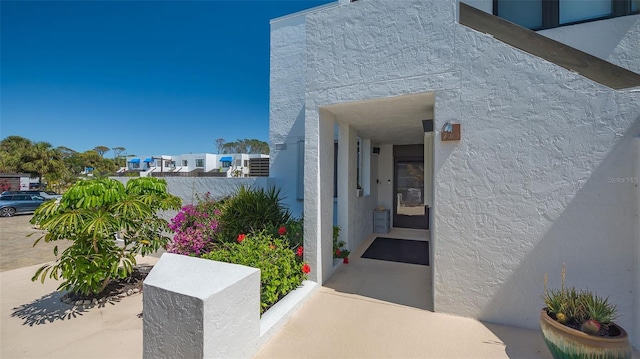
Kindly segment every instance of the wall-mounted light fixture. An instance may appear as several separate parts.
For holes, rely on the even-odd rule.
[[[441,129],[441,140],[444,141],[453,141],[460,140],[461,138],[461,128],[460,124],[453,124],[447,121],[448,122],[444,123]]]
[[[432,132],[433,132],[434,128],[434,120],[432,119],[430,120],[422,120],[423,130],[425,133]]]
[[[379,154],[380,152],[380,147],[373,147],[373,154]]]
[[[279,143],[281,144],[276,144],[275,147],[276,150],[286,150],[287,148],[287,144],[285,143]]]

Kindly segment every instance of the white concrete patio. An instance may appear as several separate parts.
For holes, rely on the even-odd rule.
[[[350,255],[350,263],[339,267],[335,273],[302,307],[273,339],[264,346],[254,358],[551,358],[539,331],[486,323],[472,319],[432,312],[433,305],[432,301],[431,267],[359,258],[376,236],[422,240],[428,240],[428,231],[394,229],[388,234],[374,234]]]

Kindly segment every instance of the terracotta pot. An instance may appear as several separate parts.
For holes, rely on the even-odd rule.
[[[350,258],[347,257],[343,258],[343,262],[344,264],[348,264],[349,263],[349,259]]]
[[[632,348],[629,341],[627,332],[621,327],[615,324],[610,325],[611,332],[620,334],[615,336],[605,337],[590,335],[566,326],[556,321],[548,315],[545,307],[541,312],[540,324],[545,343],[555,359],[561,359],[570,358],[574,359],[583,358],[602,359],[606,358],[611,359],[630,359],[632,356]]]

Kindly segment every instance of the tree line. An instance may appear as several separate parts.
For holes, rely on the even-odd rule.
[[[72,183],[89,168],[94,175],[107,175],[116,172],[119,167],[125,166],[126,159],[122,155],[125,149],[124,147],[117,147],[111,148],[104,146],[98,146],[91,150],[80,152],[64,146],[53,147],[49,142],[35,142],[20,136],[8,136],[0,142],[0,173],[28,173],[33,177],[38,177],[40,184],[47,183],[51,186],[64,187]],[[113,151],[114,159],[103,157],[109,151]]]
[[[0,141],[0,173],[28,173],[33,177],[38,177],[40,184],[46,183],[50,186],[65,187],[71,184],[89,168],[94,176],[102,176],[115,173],[118,169],[126,166],[126,159],[123,154],[126,149],[122,147],[97,146],[93,149],[83,152],[79,152],[64,146],[53,147],[49,142],[35,142],[20,136],[9,136]],[[219,154],[243,153],[254,154],[269,154],[269,146],[267,142],[254,139],[241,139],[231,142],[226,142],[223,138],[219,138],[215,141]],[[104,155],[111,151],[114,158],[108,158]]]

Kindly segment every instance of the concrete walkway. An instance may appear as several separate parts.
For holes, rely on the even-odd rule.
[[[43,285],[39,282],[31,282],[30,278],[41,265],[36,265],[23,268],[0,272],[0,358],[142,358],[142,294],[136,294],[98,307],[83,309],[60,302],[61,293],[54,291],[60,282],[48,279]],[[155,263],[158,258],[147,257],[138,260],[138,264]]]
[[[359,258],[376,236],[374,235],[350,256],[350,263],[341,266],[329,280],[295,313],[287,324],[261,350],[254,358],[479,358],[552,358],[539,331],[487,323],[472,319],[433,312],[431,276],[431,267],[425,266]],[[415,240],[428,240],[428,232],[394,231],[384,237],[407,238]],[[640,354],[636,351],[633,358],[640,359]]]

